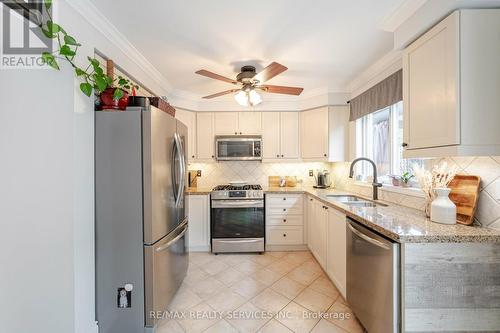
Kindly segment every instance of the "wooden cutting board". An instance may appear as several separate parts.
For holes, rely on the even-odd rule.
[[[268,179],[268,186],[271,187],[279,187],[280,185],[280,176],[269,176]],[[294,176],[286,176],[285,179],[285,186],[288,187],[295,187],[297,184],[297,178]]]
[[[449,197],[454,202],[457,207],[457,223],[468,225],[472,225],[474,221],[474,216],[477,206],[479,196],[480,184],[480,176],[464,175],[456,175],[448,186],[451,190]]]

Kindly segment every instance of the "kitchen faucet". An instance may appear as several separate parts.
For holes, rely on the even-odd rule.
[[[382,183],[377,182],[377,168],[375,163],[370,159],[363,157],[359,157],[361,158],[357,158],[352,162],[350,167],[349,178],[353,178],[354,172],[354,168],[355,164],[359,161],[364,161],[370,162],[373,168],[373,181],[372,185],[373,189],[373,200],[378,200],[378,187],[382,187]]]

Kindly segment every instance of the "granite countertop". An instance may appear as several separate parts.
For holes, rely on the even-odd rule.
[[[360,195],[333,189],[317,189],[310,187],[269,187],[264,189],[265,193],[272,194],[286,193],[291,194],[309,194],[328,206],[338,210],[363,225],[378,232],[395,241],[402,243],[428,243],[451,242],[457,243],[466,242],[491,242],[500,243],[500,231],[490,228],[460,225],[445,225],[431,222],[422,211],[386,202],[380,202],[388,206],[364,207],[349,206],[335,201],[326,196],[347,194],[369,199]],[[211,189],[188,189],[188,194],[209,194]]]

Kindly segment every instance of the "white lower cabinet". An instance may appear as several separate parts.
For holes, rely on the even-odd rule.
[[[210,251],[210,195],[187,195],[188,205],[188,247],[190,251]]]
[[[303,199],[303,194],[266,194],[266,245],[273,246],[277,245],[282,246],[291,246],[304,245],[304,231],[303,222],[304,218]]]
[[[318,262],[344,297],[346,297],[346,215],[341,213],[333,208],[326,206],[318,200],[308,195],[306,204],[307,210],[307,215],[306,223],[308,227],[308,239],[307,243],[310,250]]]
[[[330,278],[339,290],[344,298],[346,297],[346,220],[346,215],[339,212],[334,209],[328,209],[328,216],[327,239],[327,253],[326,272]]]

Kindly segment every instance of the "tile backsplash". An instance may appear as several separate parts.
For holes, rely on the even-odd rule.
[[[500,230],[500,156],[483,156],[481,157],[450,157],[438,159],[430,159],[425,161],[426,167],[428,169],[445,160],[450,166],[456,166],[461,174],[467,174],[481,176],[481,186],[478,207],[475,216],[475,220],[477,224],[494,228]],[[332,172],[332,178],[336,188],[370,196],[371,192],[371,186],[360,186],[355,183],[348,177],[349,167],[350,163],[333,163],[331,168]],[[422,210],[424,209],[425,201],[417,190],[414,194],[400,193],[396,193],[383,188],[380,190],[380,198],[387,201]]]
[[[202,170],[202,177],[198,178],[198,187],[213,187],[234,180],[242,180],[267,186],[268,182],[268,176],[296,176],[303,186],[314,186],[314,178],[309,176],[309,170],[328,169],[332,172],[331,177],[335,188],[370,196],[372,190],[370,186],[361,186],[354,183],[352,179],[348,178],[349,163],[298,162],[294,163],[267,163],[252,161],[230,161],[215,163],[193,163],[189,164],[189,170]],[[461,173],[481,176],[481,190],[475,219],[477,224],[494,228],[500,230],[500,156],[484,156],[480,157],[452,157],[426,160],[426,168],[431,168],[436,164],[445,161],[450,165],[456,165]],[[401,193],[383,187],[379,193],[380,199],[424,211],[425,201],[421,192],[415,189]]]
[[[314,185],[314,177],[309,177],[309,170],[314,170],[315,174],[317,170],[330,169],[330,164],[321,162],[301,163],[269,163],[254,161],[226,161],[228,162],[210,163],[190,163],[188,169],[191,170],[202,170],[202,177],[197,178],[198,187],[213,187],[217,185],[224,184],[234,180],[241,180],[262,185],[267,187],[268,181],[268,176],[296,176],[298,181],[302,180],[302,186],[310,186]]]

